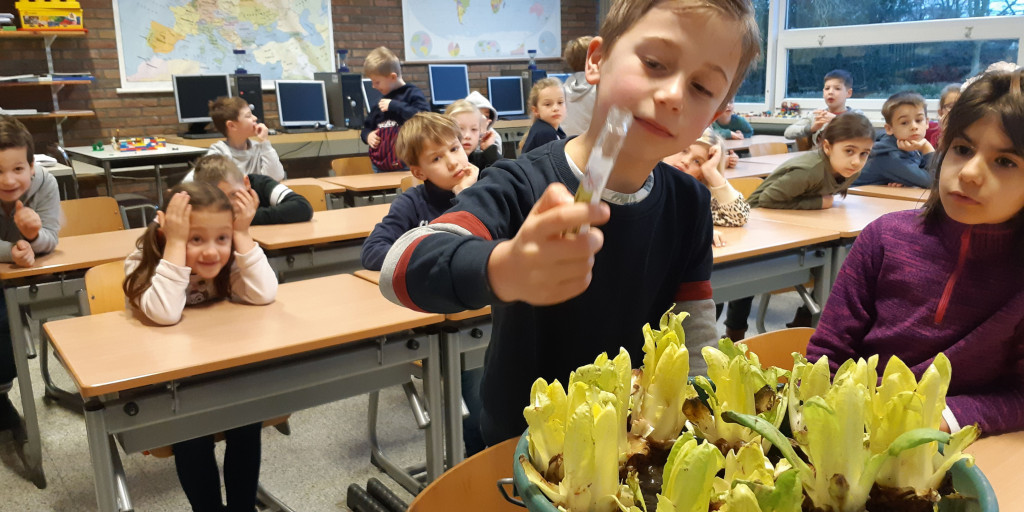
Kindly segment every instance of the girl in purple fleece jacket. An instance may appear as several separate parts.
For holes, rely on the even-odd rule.
[[[885,215],[864,229],[842,267],[808,351],[809,360],[827,356],[834,372],[844,360],[878,354],[883,365],[894,355],[902,359],[919,378],[939,351],[950,359],[953,370],[942,427],[950,432],[976,422],[986,435],[1024,429],[1024,98],[1022,68],[987,73],[968,87],[948,115],[937,158],[939,171],[923,212],[907,211]]]

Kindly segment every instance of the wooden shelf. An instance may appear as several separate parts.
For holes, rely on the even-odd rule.
[[[55,80],[47,82],[8,82],[0,83],[0,87],[4,88],[11,87],[44,86],[45,85],[64,85],[89,84],[94,82],[90,80]]]
[[[12,117],[19,119],[45,119],[68,118],[91,117],[95,117],[95,112],[91,111],[83,111],[78,110],[74,111],[57,111],[48,113],[28,114],[16,115]]]
[[[85,37],[87,30],[24,30],[10,31],[0,30],[0,38],[34,38],[38,39],[47,36],[76,37]]]

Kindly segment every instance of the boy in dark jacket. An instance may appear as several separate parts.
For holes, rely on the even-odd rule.
[[[284,185],[267,176],[254,174],[245,176],[232,161],[223,155],[206,155],[198,161],[194,170],[194,180],[215,185],[230,198],[236,190],[255,190],[259,199],[259,207],[250,225],[284,224],[310,221],[314,210],[307,200]]]
[[[886,185],[930,188],[934,178],[928,168],[935,150],[925,136],[928,126],[927,110],[924,98],[919,94],[911,92],[902,92],[890,96],[883,105],[882,112],[885,119],[886,134],[875,143],[859,178],[854,182],[852,186],[871,185]]]
[[[398,57],[386,47],[381,46],[370,52],[364,63],[364,73],[372,82],[372,87],[384,96],[376,105],[368,105],[369,113],[361,133],[361,139],[371,147],[369,153],[375,172],[381,172],[403,170],[408,166],[400,160],[394,149],[398,128],[417,113],[423,111],[429,111],[429,105],[422,91],[417,87],[404,81],[401,74],[401,67]]]

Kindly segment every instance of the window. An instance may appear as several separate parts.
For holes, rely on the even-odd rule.
[[[766,88],[767,47],[766,42],[769,35],[768,25],[769,11],[769,0],[753,0],[757,22],[761,36],[761,52],[748,72],[744,81],[735,96],[735,101],[761,104],[766,102],[765,92]]]
[[[840,68],[849,71],[854,79],[854,98],[873,98],[884,99],[898,91],[913,90],[928,98],[937,98],[941,89],[949,83],[959,82],[985,69],[989,64],[999,61],[1016,62],[1019,40],[986,40],[956,41],[789,49],[785,97],[816,98],[821,97],[822,77],[830,70]]]
[[[1019,0],[870,0],[860,1],[838,0],[789,0],[787,8],[786,27],[790,29],[826,27],[932,20],[940,20],[985,17],[1012,16],[1024,14],[1024,3]]]

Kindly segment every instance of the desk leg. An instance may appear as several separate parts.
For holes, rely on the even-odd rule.
[[[41,438],[35,406],[27,355],[25,331],[22,325],[20,308],[16,300],[15,287],[5,287],[4,289],[10,333],[22,404],[22,411],[26,428],[26,440],[23,450],[24,461],[32,481],[39,489],[45,489],[46,481],[42,465],[41,444]]]
[[[109,161],[104,161],[103,166],[107,189],[107,195],[110,197],[116,197],[113,189],[113,183],[111,165]]]
[[[116,453],[110,436],[107,432],[104,414],[105,406],[95,399],[85,404],[85,416],[90,454],[93,466],[95,487],[99,512],[119,512],[120,508],[118,504],[117,497],[114,457]]]
[[[442,396],[442,389],[440,335],[434,331],[428,335],[429,351],[429,356],[424,362],[424,382],[427,404],[427,409],[430,413],[431,419],[426,430],[426,460],[427,484],[438,478],[444,471],[444,441],[443,437],[444,409],[444,402]]]
[[[823,311],[833,283],[834,277],[833,272],[834,264],[832,260],[834,256],[834,249],[830,248],[820,249],[827,252],[824,255],[822,266],[811,271],[815,281],[815,285],[812,294],[815,301]],[[812,326],[816,327],[821,316],[819,315],[812,320]]]
[[[450,327],[445,327],[442,332],[442,377],[444,381],[444,418],[445,440],[447,468],[453,467],[463,460],[462,398],[461,379],[461,352],[460,333],[457,329]]]
[[[832,252],[832,263],[830,273],[829,287],[833,286],[837,279],[838,275],[843,263],[848,255],[853,243],[854,239],[841,239]]]

